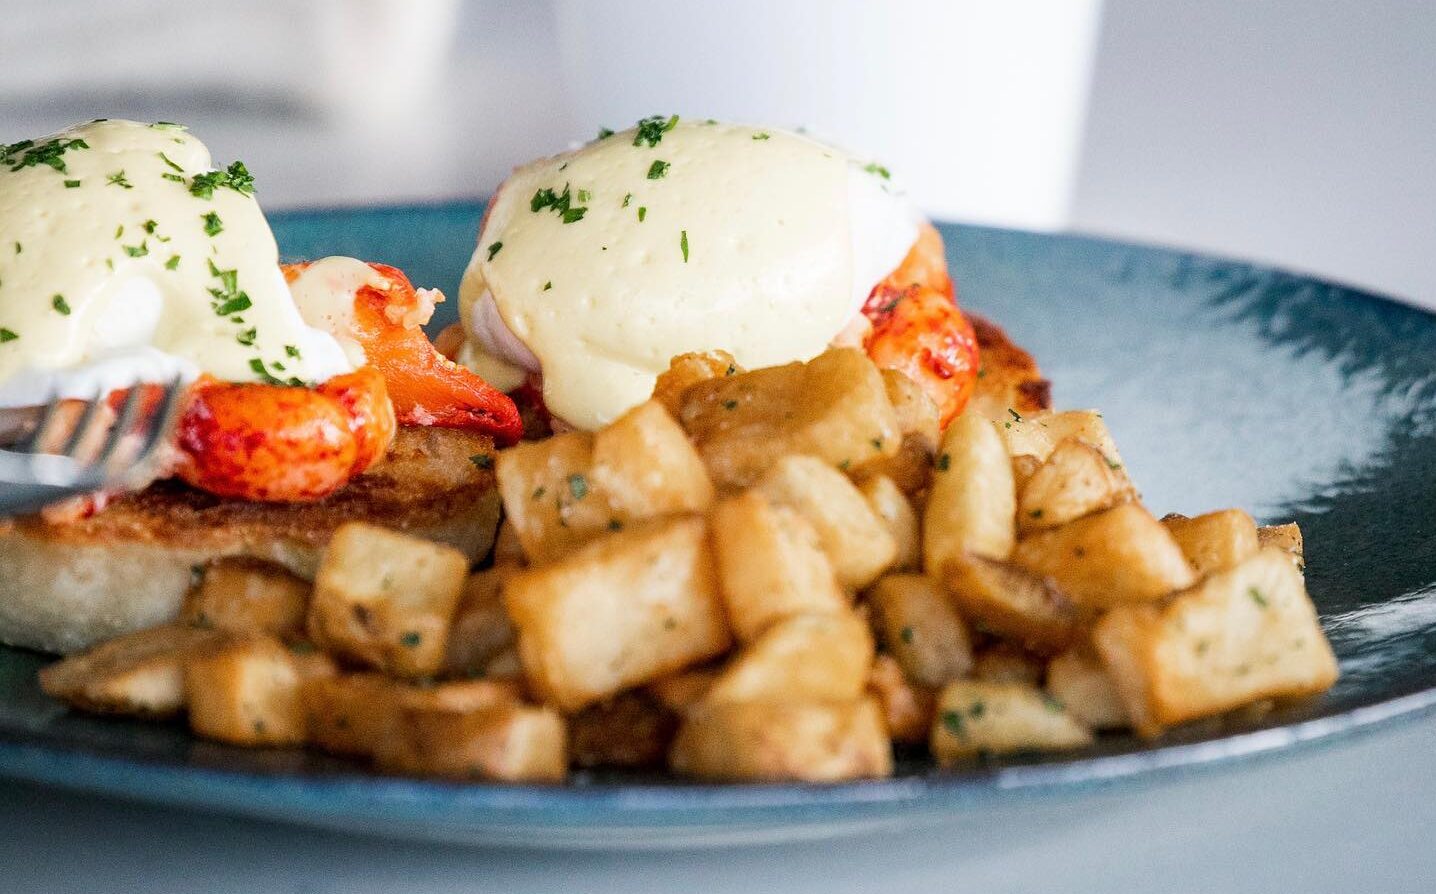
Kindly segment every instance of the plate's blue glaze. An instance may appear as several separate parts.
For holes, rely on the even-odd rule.
[[[1165,250],[1093,240],[961,227],[943,227],[963,304],[996,319],[1036,354],[1055,383],[1057,405],[1102,407],[1136,479],[1157,513],[1241,505],[1266,520],[1298,519],[1306,535],[1309,586],[1342,662],[1343,678],[1328,696],[1239,727],[1191,729],[1155,747],[1124,737],[1104,739],[1091,751],[1047,761],[1013,761],[956,773],[941,773],[918,759],[904,759],[894,780],[832,786],[703,786],[638,775],[583,777],[565,787],[456,785],[370,776],[357,766],[310,754],[242,751],[192,740],[180,726],[146,725],[70,715],[40,695],[33,681],[41,656],[0,648],[0,773],[108,794],[392,835],[535,845],[649,846],[801,837],[1001,810],[1014,796],[1046,796],[1274,751],[1431,710],[1436,701],[1436,419],[1436,318],[1371,295],[1270,269]],[[398,265],[418,284],[441,287],[452,297],[474,241],[481,205],[436,206],[277,214],[274,227],[286,256],[297,258],[343,253]]]

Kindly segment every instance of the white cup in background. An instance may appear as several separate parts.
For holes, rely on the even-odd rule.
[[[671,113],[806,128],[855,152],[882,161],[921,206],[936,217],[1033,228],[1061,228],[1068,223],[1099,25],[1101,0],[734,0],[684,3],[671,0],[554,0],[562,70],[571,120],[586,129],[624,126],[645,115]]]

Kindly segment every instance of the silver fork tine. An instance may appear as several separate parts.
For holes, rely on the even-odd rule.
[[[77,454],[80,448],[85,442],[97,423],[101,415],[100,411],[106,398],[98,395],[86,402],[83,410],[72,430],[61,453],[78,461],[84,461]]]
[[[117,417],[95,461],[95,465],[103,467],[108,466],[113,460],[126,434],[130,431],[144,396],[145,386],[137,383],[130,388],[120,409]]]
[[[53,427],[60,416],[64,400],[57,395],[48,401],[30,436],[19,446],[19,450],[25,453],[39,453],[49,436]]]
[[[182,398],[187,389],[182,379],[177,378],[167,385],[163,399],[151,420],[146,436],[133,462],[137,465],[146,462],[164,442],[172,431],[182,407]]]

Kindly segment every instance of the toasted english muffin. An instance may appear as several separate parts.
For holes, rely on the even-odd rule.
[[[495,454],[492,438],[448,429],[404,427],[383,461],[324,501],[300,504],[271,504],[222,499],[169,479],[118,499],[94,516],[73,522],[51,523],[34,516],[0,522],[0,643],[67,654],[109,637],[171,620],[205,562],[228,556],[249,556],[276,562],[302,577],[312,578],[332,532],[345,521],[363,520],[456,546],[476,562],[490,550],[500,514],[491,461],[473,459]]]

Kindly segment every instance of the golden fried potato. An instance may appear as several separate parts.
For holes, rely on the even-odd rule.
[[[178,619],[183,623],[201,627],[209,626],[239,633],[287,636],[298,634],[303,628],[312,589],[312,585],[276,564],[251,559],[231,558],[217,561],[205,567],[201,584],[185,596]]]
[[[393,730],[405,709],[457,712],[475,711],[494,706],[520,702],[523,692],[516,681],[484,679],[448,682],[432,685],[416,685],[394,680],[377,673],[359,673],[305,678],[300,689],[310,742],[329,753],[354,756],[370,756],[393,736]]]
[[[1126,605],[1108,612],[1094,628],[1093,639],[1139,732],[1152,737],[1169,725],[1218,714],[1262,699],[1312,695],[1327,690],[1335,681],[1339,670],[1301,577],[1285,551],[1269,547],[1234,568],[1214,574],[1164,605]]]
[[[973,678],[979,681],[998,683],[1021,683],[1035,687],[1041,685],[1045,669],[1043,660],[1027,650],[1008,642],[998,642],[981,648],[974,657]]]
[[[89,712],[156,718],[173,716],[185,705],[184,666],[186,662],[233,639],[234,634],[215,629],[172,624],[141,630],[105,641],[84,652],[67,657],[39,671],[40,686],[47,695]]]
[[[469,711],[406,708],[374,755],[377,766],[386,771],[412,775],[436,776],[460,780],[485,780],[515,782],[562,782],[568,773],[567,736],[564,718],[552,708],[506,703]]]
[[[521,566],[527,563],[527,559],[511,518],[504,518],[497,529],[493,551],[492,562],[495,566]]]
[[[896,545],[895,557],[890,566],[890,570],[898,572],[919,570],[921,566],[921,533],[919,516],[908,498],[893,480],[884,474],[864,479],[858,488],[874,513],[881,521]]]
[[[1104,608],[1126,603],[1152,600],[1191,585],[1197,577],[1170,532],[1138,503],[1124,503],[1057,528],[1029,536],[1018,543],[1012,554],[1013,563],[1050,579],[1081,608]]]
[[[1054,697],[1064,704],[1069,715],[1087,727],[1094,729],[1117,729],[1127,727],[1129,723],[1126,710],[1111,675],[1087,643],[1083,643],[1067,650],[1051,660],[1047,666],[1045,688]]]
[[[1012,550],[1015,540],[1016,491],[1011,462],[992,422],[968,413],[955,419],[945,433],[939,451],[932,485],[924,515],[924,567],[927,573],[938,576],[952,557],[966,553],[1004,560]]]
[[[751,490],[719,503],[711,514],[711,526],[724,602],[732,628],[739,641],[751,641],[778,620],[798,614],[844,612],[850,601],[837,582],[831,566],[811,525],[792,509],[774,504],[760,492]]]
[[[898,370],[882,369],[881,374],[887,396],[895,414],[899,432],[905,437],[912,435],[917,436],[918,442],[926,446],[926,452],[930,455],[935,451],[941,436],[940,414],[937,406],[922,388],[910,378]]]
[[[842,702],[785,701],[700,703],[683,720],[668,759],[674,772],[707,780],[741,782],[789,781],[824,782],[889,776],[892,771],[891,743],[879,705],[871,698]]]
[[[1190,518],[1172,515],[1163,518],[1162,523],[1173,536],[1199,577],[1231,568],[1254,555],[1259,549],[1257,528],[1251,517],[1241,509],[1228,509],[1208,513]]]
[[[321,560],[307,622],[308,634],[317,646],[337,655],[399,677],[420,677],[434,674],[444,661],[449,630],[468,573],[469,559],[456,549],[364,523],[350,522],[338,527]]]
[[[1068,750],[1087,746],[1093,741],[1091,732],[1067,714],[1060,702],[1044,692],[1024,683],[1000,683],[964,680],[948,683],[940,693],[930,741],[931,752],[941,765],[949,765],[988,754],[1006,754],[1015,752]]]
[[[994,420],[1009,457],[1030,456],[1038,463],[1044,462],[1056,446],[1057,440],[1055,430],[1048,424],[1055,414],[1045,413],[1023,415],[1011,409]]]
[[[657,377],[652,398],[676,418],[681,413],[683,394],[692,386],[700,382],[734,375],[743,371],[732,355],[725,351],[716,350],[705,352],[691,352],[675,356],[671,359],[669,369]]]
[[[497,465],[498,486],[506,513],[529,561],[550,562],[597,535],[619,530],[651,517],[705,510],[714,498],[713,486],[694,447],[675,420],[656,402],[650,401],[631,410],[597,433],[570,432],[541,441],[522,443],[499,453]]]
[[[504,586],[505,605],[518,633],[519,649],[527,679],[538,695],[566,711],[574,711],[634,686],[663,677],[726,651],[731,641],[705,522],[701,517],[675,516],[591,541],[561,559],[515,573]]]
[[[1077,607],[1049,578],[1039,576],[1013,564],[971,555],[957,555],[948,562],[940,579],[958,613],[985,629],[1010,639],[1033,651],[1049,654],[1063,649],[1075,637],[1080,619]]]
[[[858,349],[834,348],[808,362],[762,369],[696,383],[684,393],[679,419],[695,442],[715,483],[721,488],[740,488],[754,484],[778,458],[791,454],[811,454],[842,470],[858,472],[866,462],[896,455],[902,438],[878,368]]]
[[[1028,481],[1042,466],[1042,461],[1036,457],[1028,454],[1021,454],[1012,457],[1014,477],[1018,493],[1020,494]]]
[[[932,579],[918,574],[895,574],[880,578],[868,594],[869,605],[874,609],[876,627],[886,648],[898,662],[909,679],[926,687],[937,687],[968,674],[972,669],[973,652],[970,634],[963,619],[953,608],[946,595]]]
[[[1028,477],[1020,491],[1017,516],[1020,531],[1027,532],[1057,527],[1113,505],[1126,497],[1130,491],[1126,479],[1111,467],[1108,460],[1097,448],[1074,438],[1066,438],[1056,446],[1042,465]]]
[[[714,680],[704,696],[705,702],[776,701],[849,701],[863,695],[874,656],[874,643],[867,624],[853,612],[835,614],[799,615],[786,618],[768,627],[758,638],[742,648]]]
[[[678,725],[678,715],[655,697],[641,690],[634,690],[588,707],[568,717],[570,760],[574,765],[585,768],[608,767],[638,768],[663,766]]]
[[[1296,567],[1300,570],[1305,569],[1303,535],[1298,525],[1293,522],[1284,524],[1259,527],[1257,531],[1259,547],[1264,548],[1269,546],[1283,549],[1294,558]]]
[[[701,667],[688,670],[656,680],[646,685],[645,690],[670,710],[681,713],[703,700],[721,670],[713,667]]]
[[[515,565],[497,565],[470,575],[466,582],[450,628],[442,671],[453,677],[482,675],[493,661],[516,642],[515,632],[503,603],[501,589],[504,580],[519,570]]]
[[[914,683],[906,677],[897,661],[891,655],[881,654],[876,657],[869,683],[869,691],[880,707],[892,739],[906,744],[925,743],[930,735],[936,703],[936,694],[934,690]]]
[[[778,460],[762,478],[756,488],[775,504],[792,508],[811,525],[840,585],[853,590],[867,586],[892,564],[897,554],[897,544],[887,527],[848,478],[815,456],[791,455]]]
[[[338,672],[332,660],[321,653],[295,654],[275,638],[246,637],[190,658],[184,666],[189,725],[196,734],[231,744],[254,747],[303,745],[307,740],[307,721],[300,690],[306,679],[332,677]]]

